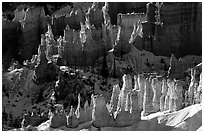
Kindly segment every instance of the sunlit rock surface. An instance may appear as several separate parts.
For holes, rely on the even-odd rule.
[[[70,131],[79,130],[156,130],[197,130],[202,124],[201,118],[202,114],[202,58],[199,53],[195,53],[196,49],[200,48],[200,31],[198,31],[200,10],[200,4],[189,3],[194,7],[193,11],[188,4],[181,3],[176,6],[165,3],[155,3],[148,3],[146,14],[137,13],[118,15],[118,25],[111,25],[111,15],[108,14],[112,4],[108,3],[95,3],[91,4],[87,4],[74,3],[72,8],[67,7],[67,12],[61,11],[53,13],[53,16],[49,16],[45,17],[45,10],[41,7],[30,7],[26,9],[16,10],[14,20],[10,21],[3,19],[3,63],[2,86],[2,121],[4,130],[10,130],[10,129],[27,131],[34,130],[46,131],[53,130],[66,130]],[[194,14],[195,19],[187,22],[190,26],[185,28],[184,22],[179,23],[180,19],[175,20],[171,20],[164,10],[169,12],[169,14],[173,14],[173,10],[169,9],[183,10],[192,12],[185,14],[191,18]],[[186,49],[191,48],[190,43],[196,37],[195,46],[191,51]],[[187,44],[188,35],[197,31],[193,36]],[[179,16],[173,15],[176,19]],[[14,46],[12,42],[17,42]],[[178,53],[182,50],[186,52]],[[180,34],[181,39],[177,38]],[[158,7],[158,11],[154,12]]]

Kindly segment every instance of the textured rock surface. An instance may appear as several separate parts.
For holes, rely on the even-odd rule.
[[[176,82],[175,85],[175,89],[177,98],[173,101],[175,102],[174,109],[172,110],[177,111],[181,109],[182,109],[182,103],[184,99],[183,94],[183,87],[185,83],[184,81],[174,81]]]
[[[144,111],[143,115],[147,115],[153,112],[154,111],[153,106],[152,102],[153,104],[153,91],[150,83],[151,81],[151,79],[146,78],[145,80],[144,93],[143,108],[143,113]]]
[[[37,53],[37,48],[40,43],[40,35],[45,32],[46,27],[44,27],[45,22],[45,15],[44,8],[38,7],[34,7],[36,8],[28,8],[26,11],[25,17],[21,22],[23,26],[22,25],[23,42],[20,42],[24,45],[22,45],[23,57],[26,59],[31,59],[31,57],[32,55]]]
[[[139,21],[142,22],[146,21],[146,14],[142,13],[133,13],[129,14],[121,14],[120,18],[118,15],[118,20],[119,18],[118,22],[119,22],[118,24],[123,26],[123,28],[129,28],[134,26],[135,24],[136,26]]]
[[[161,18],[161,22],[163,22],[163,26],[157,26],[156,24],[155,33],[158,31],[163,34],[159,35],[155,35],[158,39],[152,40],[153,48],[153,53],[157,55],[166,55],[170,56],[172,52],[175,53],[176,57],[182,57],[188,54],[198,54],[197,50],[200,50],[201,44],[200,40],[201,36],[201,31],[199,27],[202,27],[200,22],[201,18],[201,3],[175,3],[171,4],[167,3],[163,3],[160,10]],[[46,28],[47,21],[49,21],[45,17],[45,12],[43,8],[37,7],[33,8],[29,7],[26,11],[22,10],[16,11],[16,16],[14,20],[17,21],[22,19],[21,25],[25,28],[20,28],[22,33],[22,39],[19,39],[20,37],[16,40],[24,44],[21,48],[21,53],[24,59],[30,59],[32,55],[37,53],[37,48],[40,41],[40,34],[44,33]],[[79,31],[80,29],[80,21],[84,22],[85,14],[90,6],[90,3],[74,3],[72,8],[67,11],[69,15],[68,16],[54,17],[53,20],[53,26],[52,26],[55,35],[55,31],[59,32],[61,33],[56,36],[63,35],[63,31],[68,23],[72,28],[75,24]],[[114,12],[118,12],[117,9],[124,7],[132,10],[133,7],[140,7],[145,8],[146,3],[131,3],[131,5],[124,2],[122,6],[121,3],[109,3],[109,10],[108,13],[114,9],[110,9],[110,7],[117,8]],[[129,14],[123,15],[124,20],[128,23],[134,18],[137,20],[140,19],[140,15],[136,14]],[[141,37],[137,37],[136,42],[137,42],[136,46],[139,50],[141,45],[142,46],[145,41],[150,44],[151,39],[143,40]],[[107,15],[91,15],[90,19],[91,18],[95,18],[97,23],[102,23],[102,18]],[[124,36],[124,40],[129,40],[132,30],[128,28],[129,29],[124,29],[126,34],[122,35]],[[99,2],[100,7],[98,8],[94,6],[92,7],[95,13],[102,10]],[[191,42],[196,42],[196,47],[191,47]],[[174,16],[177,20],[173,21],[169,19]],[[147,10],[147,17],[152,16],[154,17],[154,15],[149,14]],[[25,50],[32,45],[32,50]],[[182,12],[187,12],[180,15],[177,13],[182,11]],[[4,34],[2,38],[6,38]],[[162,45],[167,43],[169,45]],[[114,42],[115,38],[111,41]],[[170,14],[166,14],[167,11]],[[49,20],[52,20],[50,16]],[[188,52],[182,52],[186,50]],[[126,10],[125,8],[121,10]],[[188,35],[193,35],[191,37]],[[10,39],[5,39],[8,41]],[[114,15],[110,15],[111,17]],[[93,16],[97,16],[96,18]],[[156,28],[160,27],[160,29]],[[140,12],[146,12],[145,11]]]
[[[75,113],[74,114],[74,110],[72,106],[69,113],[69,115],[67,117],[67,127],[71,128],[75,128],[79,125],[79,121]]]
[[[23,21],[26,15],[26,11],[17,9],[14,11],[15,16],[13,20],[14,22],[18,22]]]
[[[50,118],[50,127],[55,128],[61,127],[62,126],[66,126],[67,124],[67,118],[63,108],[63,105],[57,104],[53,107],[57,108],[55,109],[55,113],[54,111]]]
[[[195,98],[195,103],[202,103],[202,73],[200,73],[200,77],[199,86],[198,86]]]
[[[101,96],[97,97],[93,99],[94,100],[93,107],[92,118],[92,122],[93,126],[97,127],[101,127],[114,126],[115,124],[115,120],[114,122],[113,116],[110,115],[108,110],[106,106],[106,103],[103,97]]]
[[[99,9],[98,4],[98,3],[93,2],[93,5],[89,9],[86,15],[87,15],[89,21],[92,26],[93,24],[95,28],[96,26],[96,29],[102,28],[102,23],[104,22],[103,13],[101,9]]]
[[[174,36],[175,39],[174,39],[176,43],[173,44],[174,41],[168,43],[171,43],[172,48],[175,47],[174,44],[179,43],[175,40],[179,39],[178,36],[179,35],[181,35],[181,40],[182,40],[180,44],[180,50],[182,50],[180,54],[181,56],[191,52],[192,55],[196,49],[199,51],[197,48],[200,47],[201,47],[201,45],[198,40],[200,40],[197,38],[200,38],[201,30],[199,30],[199,28],[201,24],[199,20],[200,20],[200,15],[201,4],[199,3],[174,3],[170,4],[168,3],[164,3],[161,8],[161,20],[164,24],[168,25],[166,27],[167,38],[171,36]],[[180,29],[178,27],[182,28],[181,29],[181,30],[175,33],[179,33],[176,35],[174,34],[168,34],[172,32],[173,31],[169,29]],[[193,41],[197,40],[193,47],[189,44]],[[178,15],[178,11],[179,12],[181,11],[186,12],[181,15]],[[191,36],[191,35],[195,35],[196,36]],[[181,23],[184,22],[185,20],[185,23]],[[190,48],[189,49],[189,50],[186,49]]]
[[[20,27],[21,27],[20,23],[14,21],[10,21],[3,19],[2,20],[2,48],[5,50],[2,50],[2,62],[3,70],[7,70],[9,67],[10,61],[11,63],[12,58],[16,60],[17,60],[22,63],[23,61],[20,56],[18,52],[19,52],[20,46],[20,39],[22,39],[22,37],[19,37],[22,35],[20,31]]]
[[[109,8],[109,2],[99,8],[95,2],[90,9],[85,21],[85,9],[75,5],[66,16],[53,17],[53,22],[48,22],[52,25],[45,26],[50,19],[45,19],[44,11],[42,7],[28,8],[25,12],[24,10],[16,12],[16,16],[12,22],[3,19],[3,32],[6,31],[3,37],[4,40],[10,38],[22,38],[15,41],[18,43],[23,43],[21,53],[17,47],[16,54],[25,56],[26,59],[30,59],[32,55],[32,60],[23,62],[23,58],[20,64],[24,63],[24,67],[20,69],[21,65],[15,61],[8,71],[3,73],[3,84],[2,88],[3,96],[3,125],[19,128],[21,126],[25,130],[39,130],[35,127],[45,121],[50,117],[48,130],[52,128],[75,130],[81,129],[81,125],[92,126],[95,128],[112,127],[120,128],[134,125],[138,127],[142,126],[140,130],[151,129],[155,126],[158,127],[166,128],[166,120],[162,119],[159,125],[156,119],[147,122],[142,120],[150,119],[160,114],[172,114],[166,119],[179,119],[177,123],[172,125],[170,121],[167,126],[175,126],[176,129],[188,129],[186,125],[192,120],[186,121],[180,120],[183,116],[176,118],[173,114],[176,114],[184,107],[197,103],[201,103],[202,91],[202,70],[200,65],[195,66],[202,61],[202,56],[196,56],[192,55],[177,59],[179,57],[191,52],[179,53],[185,43],[185,39],[192,31],[197,31],[196,27],[200,25],[199,21],[200,9],[200,4],[191,4],[198,14],[191,23],[191,19],[194,11],[187,15],[181,14],[181,19],[187,23],[181,24],[174,20],[160,25],[151,23],[155,20],[154,12],[147,11],[147,19],[149,22],[142,23],[138,21],[145,18],[144,14],[141,16],[137,14],[122,15],[121,26],[112,26],[108,12]],[[157,56],[153,53],[160,51],[165,47],[164,54],[170,56],[169,51],[174,53],[171,58],[162,56]],[[7,47],[10,53],[15,50],[10,47],[13,42],[8,42],[8,46],[4,42],[3,47]],[[189,9],[184,11],[190,11],[190,6],[181,3],[176,9],[180,8],[183,5],[182,9]],[[90,106],[91,94],[104,95],[93,97]],[[58,109],[58,104],[62,104],[66,109]],[[145,128],[142,124],[143,122],[152,126]],[[129,22],[134,19],[139,22],[135,24]],[[199,47],[199,41],[195,41],[197,47],[193,51]],[[104,67],[108,76],[104,77]],[[182,17],[190,15],[189,20]],[[183,34],[180,39],[178,38],[182,30]],[[31,45],[34,46],[29,50],[26,49]],[[6,57],[8,53],[4,52],[3,56]],[[106,55],[108,50],[112,49],[107,56]],[[199,112],[198,117],[194,116],[197,120],[200,116]],[[164,44],[164,40],[166,45],[161,46],[160,44]],[[64,36],[57,36],[63,34],[64,29]],[[168,4],[163,4],[164,8]],[[11,33],[11,37],[6,35]],[[132,78],[134,74],[134,84]],[[20,126],[20,121],[24,119]],[[41,44],[39,43],[40,39],[41,35]],[[148,50],[139,50],[140,48]],[[65,25],[69,22],[69,26]],[[21,27],[17,26],[21,23]],[[194,25],[194,29],[190,26]],[[200,33],[198,32],[198,40]],[[15,37],[16,34],[21,35]],[[107,70],[111,67],[111,71]],[[43,35],[46,28],[46,33]],[[153,50],[153,52],[147,52]]]
[[[92,117],[92,115],[93,103],[89,105],[88,102],[89,101],[86,101],[82,109],[80,102],[81,104],[80,99],[81,101],[80,95],[79,93],[78,98],[78,103],[77,108],[75,112],[76,115],[79,121],[79,124],[84,123],[88,121],[91,121]]]
[[[62,16],[53,16],[52,21],[53,34],[57,36],[63,35],[63,31],[66,27],[67,25],[71,28],[69,29],[80,30],[80,22],[85,23],[85,13],[83,12],[82,11],[78,6],[73,7],[75,8],[71,8],[68,12],[67,10],[67,14],[63,14]]]
[[[88,105],[88,101],[86,101],[83,108],[81,109],[79,113],[80,113],[80,115],[78,119],[79,119],[79,124],[84,123],[88,121],[91,121],[92,119],[92,114],[93,104]]]
[[[164,78],[162,81],[162,87],[160,101],[160,111],[164,111],[165,99],[165,98],[167,94],[167,90],[168,90],[166,81]]]
[[[152,81],[152,83],[151,83],[154,95],[153,96],[153,102],[152,100],[153,104],[153,107],[155,112],[158,112],[160,109],[160,104],[161,90],[162,86],[161,81],[160,81],[156,78],[155,77]]]
[[[116,111],[117,107],[118,99],[120,97],[118,97],[120,93],[120,89],[118,84],[113,86],[113,90],[110,102],[111,106],[111,112],[115,113],[114,112]]]
[[[138,96],[139,108],[142,109],[143,109],[143,102],[144,98],[145,86],[145,77],[144,79],[143,75],[138,75],[138,82],[139,92]]]
[[[47,49],[47,45],[45,41],[46,41],[45,39],[47,38],[43,37],[42,36],[41,43],[43,43],[39,46],[38,50],[38,54],[37,65],[35,67],[35,81],[40,84],[42,84],[46,82],[50,82],[51,81],[56,80],[57,70],[58,69],[57,66],[52,63],[50,57],[49,53],[50,51],[51,50]]]
[[[126,101],[128,93],[130,93],[132,89],[132,80],[130,75],[124,75],[123,78],[123,86],[120,92],[118,100],[117,110],[120,111],[118,110],[124,111],[126,106]]]
[[[188,100],[189,104],[195,103],[194,102],[194,96],[196,89],[195,85],[197,81],[196,80],[195,76],[196,74],[196,70],[192,68],[191,71],[191,80],[188,90],[188,97],[189,95]]]

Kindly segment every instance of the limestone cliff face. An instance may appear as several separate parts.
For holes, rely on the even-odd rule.
[[[40,37],[42,33],[45,33],[46,29],[46,25],[44,8],[40,7],[30,7],[26,10],[22,9],[23,10],[15,10],[15,16],[13,20],[9,22],[7,20],[3,20],[3,30],[5,30],[3,33],[3,46],[5,45],[4,44],[8,43],[8,45],[4,47],[6,53],[4,58],[3,59],[7,58],[8,62],[10,62],[10,58],[13,58],[21,63],[23,62],[23,60],[31,59],[32,55],[37,53],[37,49],[39,44],[40,44]],[[14,47],[14,43],[13,45],[12,42],[15,42],[15,51],[12,51],[12,47]],[[7,68],[6,65],[5,68]]]
[[[62,57],[65,61],[69,61],[66,63],[62,65],[74,65],[79,66],[92,65],[96,59],[103,55],[103,52],[104,46],[102,41],[99,41],[94,40],[92,36],[93,34],[90,30],[86,30],[86,31],[84,34],[84,40],[81,40],[84,42],[79,41],[83,38],[82,37],[79,33],[79,31],[75,31],[66,29],[65,32],[65,41],[62,42],[64,47],[64,53]],[[98,45],[97,43],[98,42]]]
[[[85,13],[82,12],[81,9],[77,8],[72,9],[69,13],[68,11],[69,14],[65,14],[61,16],[52,16],[52,22],[53,34],[56,36],[60,36],[60,35],[62,36],[63,35],[63,31],[66,27],[68,25],[73,31],[73,29],[76,30],[80,30],[80,22],[85,23]]]
[[[22,27],[23,41],[21,42],[22,44],[22,53],[24,58],[27,59],[31,59],[32,55],[35,54],[36,54],[38,46],[40,43],[40,38],[41,34],[45,32],[46,27],[44,27],[45,25],[45,15],[44,8],[40,7],[35,7],[33,8],[28,8],[26,11],[24,19],[21,21]]]
[[[20,42],[22,38],[21,35],[21,26],[19,22],[13,21],[9,21],[5,19],[2,19],[2,51],[2,59],[3,71],[4,69],[6,70],[9,68],[9,64],[12,58],[16,60],[17,60],[22,63],[23,62],[21,58],[23,58],[19,55],[20,45],[21,44]]]
[[[92,7],[89,8],[87,13],[86,14],[87,17],[91,25],[93,25],[97,28],[96,29],[102,28],[102,24],[104,23],[103,13],[101,9],[99,8],[97,3],[93,3]]]
[[[58,95],[58,100],[62,100],[66,97],[68,102],[72,101],[66,96],[71,94],[75,104],[77,100],[76,95],[82,88],[82,96],[86,95],[85,91],[92,87],[84,87],[84,84],[74,79],[68,82],[63,76],[58,73],[59,69],[55,64],[73,66],[94,66],[95,61],[103,56],[106,60],[104,53],[113,48],[107,57],[108,66],[115,75],[123,75],[123,85],[121,89],[118,84],[114,85],[109,106],[107,98],[111,93],[107,91],[103,93],[103,91],[99,89],[100,79],[94,80],[96,87],[94,91],[97,93],[107,94],[107,96],[92,97],[93,103],[89,106],[87,101],[83,101],[79,95],[78,100],[78,105],[76,109],[73,106],[67,119],[65,115],[53,117],[53,121],[59,122],[58,125],[52,127],[66,126],[71,128],[75,128],[81,123],[91,121],[94,126],[99,127],[116,126],[114,127],[128,126],[141,120],[141,112],[143,111],[145,115],[160,111],[177,111],[183,108],[184,100],[185,100],[183,95],[185,90],[183,81],[174,79],[175,75],[180,74],[182,78],[186,76],[188,67],[190,68],[201,62],[202,57],[198,56],[188,56],[178,59],[174,56],[170,58],[162,56],[157,56],[151,52],[138,50],[135,46],[138,38],[141,39],[145,36],[148,45],[151,39],[146,36],[148,33],[143,36],[135,33],[139,30],[146,29],[139,25],[132,27],[133,23],[129,22],[133,20],[139,21],[141,16],[133,17],[128,15],[122,20],[123,26],[116,27],[111,25],[108,19],[108,14],[99,8],[92,8],[88,15],[90,20],[85,22],[84,17],[84,12],[78,9],[73,9],[68,16],[62,16],[58,18],[53,18],[54,23],[49,26],[44,27],[45,21],[44,13],[43,9],[35,7],[24,11],[16,12],[16,16],[13,21],[2,20],[3,30],[3,49],[11,54],[15,50],[11,45],[17,46],[13,42],[22,43],[21,53],[27,60],[38,50],[38,54],[33,56],[31,62],[27,62],[27,68],[17,69],[3,74],[3,107],[8,112],[14,112],[14,117],[19,116],[22,111],[24,106],[31,106],[32,103],[42,101],[42,90],[49,87],[47,94],[51,95],[52,101],[55,101],[53,87]],[[153,52],[158,52],[165,47],[165,52],[173,52],[177,55],[182,48],[185,41],[184,37],[189,37],[189,33],[195,33],[198,29],[200,16],[200,5],[193,4],[187,5],[180,5],[176,7],[172,7],[173,5],[164,4],[162,8],[162,12],[169,11],[169,14],[160,19],[164,22],[164,26],[151,24],[156,27],[152,28],[147,22],[146,32],[151,29],[151,35],[155,35],[156,30],[161,26],[162,34],[153,39]],[[187,96],[187,103],[190,105],[202,102],[202,74],[191,68],[191,82],[188,87]],[[167,69],[170,65],[168,79],[161,79],[147,75],[146,72],[155,72],[165,77]],[[128,74],[124,75],[131,68],[131,74],[138,74],[134,76],[134,88],[132,81],[132,76]],[[45,35],[41,35],[41,45],[39,36],[44,29],[48,29]],[[174,18],[179,11],[180,15],[176,21],[169,18]],[[196,41],[196,48],[192,49],[192,53],[201,45]],[[199,37],[200,31],[198,31],[198,37],[192,36],[192,38],[201,40]],[[85,102],[84,109],[80,105],[81,101]],[[184,38],[180,39],[175,37],[174,33]],[[18,34],[22,34],[22,40],[18,39]],[[3,58],[9,53],[3,52]],[[165,5],[171,7],[170,9],[165,9]],[[196,73],[200,75],[200,79],[196,77]],[[199,12],[197,16],[194,15],[197,10]],[[195,20],[191,20],[193,17],[185,18],[192,15]],[[59,37],[64,29],[64,35]],[[186,25],[181,24],[185,19]],[[186,16],[183,11],[186,11],[188,15]],[[130,38],[135,38],[130,43]],[[184,35],[180,35],[184,29]],[[15,113],[15,109],[21,110]],[[74,93],[70,92],[67,90],[73,90]],[[191,11],[192,7],[196,11]],[[62,59],[59,64],[58,59]],[[57,41],[54,39],[57,35]],[[44,109],[48,107],[43,105]],[[17,52],[20,48],[18,45]],[[69,26],[65,26],[67,22]],[[189,42],[193,41],[189,38]],[[161,47],[161,44],[166,44]],[[112,83],[112,80],[107,81]],[[69,78],[73,79],[71,75]]]
[[[71,12],[69,16],[62,16],[58,18],[53,19],[57,21],[52,24],[53,30],[53,34],[60,35],[59,31],[60,31],[64,30],[64,34],[62,43],[64,48],[64,51],[62,55],[62,60],[61,65],[87,66],[93,65],[95,61],[99,58],[104,55],[104,50],[105,52],[111,49],[113,45],[112,33],[112,29],[111,25],[106,24],[106,25],[103,24],[104,14],[106,12],[104,12],[96,6],[93,6],[86,15],[86,17],[85,16],[85,14],[81,12],[81,9],[77,8]],[[73,21],[68,17],[75,17],[79,19],[73,19]],[[66,21],[62,18],[64,17],[70,21],[68,22],[63,22]],[[86,24],[84,19],[83,18],[86,18],[86,22]],[[63,26],[59,28],[58,26]],[[77,26],[78,28],[75,27]]]
[[[118,14],[118,19],[117,17],[118,21],[117,19],[118,23],[118,25],[120,25],[125,29],[129,28],[133,28],[133,27],[135,24],[137,27],[137,23],[140,22],[142,23],[146,21],[146,17],[147,15],[143,13],[133,13],[129,14],[130,13],[126,14]]]
[[[148,3],[144,2],[136,2],[138,3],[132,2],[124,2],[120,3],[114,2],[109,2],[109,9],[108,13],[110,14],[112,24],[115,25],[117,24],[117,14],[121,13],[123,14],[135,12],[136,13],[145,13],[146,11],[146,4]]]
[[[9,42],[9,40],[16,40],[20,44],[16,54],[20,53],[20,55],[14,57],[17,58],[21,58],[23,60],[27,59],[31,59],[32,55],[37,53],[37,49],[40,42],[40,34],[46,32],[47,27],[47,23],[50,23],[53,30],[54,37],[62,36],[67,25],[69,25],[71,31],[75,29],[74,35],[78,36],[81,26],[80,21],[84,25],[86,20],[86,25],[91,29],[92,38],[96,41],[95,43],[104,44],[102,38],[106,40],[106,43],[112,47],[116,41],[115,53],[117,56],[121,56],[130,52],[130,47],[128,44],[132,33],[138,28],[138,24],[136,24],[135,29],[133,29],[134,25],[131,20],[142,21],[142,22],[151,14],[142,14],[138,13],[130,14],[123,14],[121,18],[117,20],[121,20],[123,27],[119,30],[117,26],[115,27],[109,23],[103,27],[102,25],[105,19],[109,19],[110,23],[112,18],[111,14],[109,18],[106,12],[110,13],[113,9],[109,7],[109,11],[103,10],[96,4],[92,6],[86,16],[87,10],[83,10],[83,6],[74,6],[74,8],[69,10],[67,15],[60,16],[56,17],[45,17],[44,9],[40,7],[29,8],[25,11],[15,11],[16,16],[12,22],[19,22],[20,20],[21,26],[17,35],[16,26],[10,27],[13,31],[9,37],[8,36],[7,32],[3,32],[3,42]],[[201,23],[201,3],[175,3],[171,4],[167,3],[162,4],[160,10],[160,19],[162,24],[155,24],[151,22],[147,22],[143,23],[140,29],[142,29],[143,37],[136,35],[131,43],[139,49],[141,50],[144,49],[152,52],[157,55],[161,55],[170,56],[172,52],[178,57],[182,57],[188,54],[200,54],[201,44]],[[97,53],[103,53],[104,48],[99,48],[93,52],[89,52],[84,55],[82,53],[84,52],[77,52],[73,54],[70,60],[74,61],[75,60],[80,60],[81,58],[75,56],[81,54],[80,56],[86,57],[100,57],[101,54],[97,55]],[[123,5],[115,3],[109,3],[111,7],[117,7],[116,10],[124,6],[125,8],[129,9],[135,7],[135,9],[141,6],[141,7],[147,3],[140,3],[136,5],[132,2],[130,7],[127,3]],[[87,64],[93,63],[96,59],[96,58],[89,60]],[[147,37],[151,31],[152,38]],[[6,29],[6,25],[3,25],[3,30]],[[95,25],[95,30],[90,26]],[[194,42],[196,47],[191,47]],[[105,39],[104,33],[107,37],[109,37]],[[72,49],[79,46],[73,46]],[[2,46],[6,48],[6,44]],[[79,37],[74,38],[77,40]],[[11,51],[6,53],[12,53]],[[19,32],[20,32],[21,30],[21,36]],[[87,21],[89,24],[87,25]]]
[[[201,31],[199,27],[201,27],[201,3],[193,3],[165,3],[161,4],[159,8],[154,4],[147,3],[146,15],[147,21],[142,23],[143,27],[143,38],[137,37],[134,44],[138,48],[144,49],[152,52],[157,55],[170,56],[172,52],[177,57],[182,57],[190,54],[201,55]],[[130,23],[133,18],[130,13],[123,16],[124,19],[120,19],[123,17],[118,17],[118,22],[123,24],[125,26],[129,27],[133,27],[134,24]],[[137,16],[135,20],[142,18],[140,16]],[[160,23],[154,23],[159,19]],[[191,47],[193,43],[196,47]],[[150,37],[149,36],[153,36],[153,39]],[[126,31],[128,34],[128,29]],[[155,15],[155,11],[157,12]]]
[[[201,44],[199,40],[201,39],[201,32],[198,27],[201,27],[201,3],[192,3],[188,2],[190,3],[164,3],[161,8],[161,22],[163,22],[163,26],[162,31],[164,31],[164,33],[161,37],[163,36],[167,46],[171,52],[171,53],[175,53],[177,57],[180,56],[184,56],[188,54],[197,54],[201,53],[200,48],[201,48]],[[154,43],[158,45],[156,42]],[[196,53],[194,52],[197,51]]]

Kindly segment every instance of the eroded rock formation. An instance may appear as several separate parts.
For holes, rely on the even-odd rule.
[[[167,94],[168,87],[167,86],[166,79],[163,79],[162,82],[162,87],[160,101],[160,111],[164,111],[165,99],[165,98]]]
[[[91,125],[98,128],[105,127],[124,127],[133,125],[142,121],[141,118],[145,118],[146,116],[159,111],[163,112],[173,112],[182,109],[183,107],[202,102],[202,70],[195,70],[194,66],[202,61],[200,56],[187,56],[178,59],[172,54],[172,58],[161,56],[157,56],[151,52],[144,50],[140,51],[136,43],[142,41],[148,45],[153,42],[153,52],[157,51],[156,45],[160,34],[155,38],[156,30],[159,26],[154,24],[154,14],[148,9],[148,14],[132,14],[122,15],[120,25],[116,26],[112,26],[108,12],[109,8],[109,4],[105,2],[105,6],[99,8],[95,2],[85,17],[85,11],[77,6],[73,7],[67,16],[53,17],[53,22],[48,27],[44,19],[44,12],[42,8],[30,8],[25,11],[16,12],[16,16],[11,23],[11,28],[17,34],[16,29],[20,23],[22,32],[24,38],[22,46],[26,45],[22,53],[28,60],[33,55],[31,61],[24,61],[24,67],[15,69],[8,72],[3,73],[3,103],[4,113],[8,113],[8,119],[12,119],[12,123],[22,120],[19,117],[24,110],[28,111],[23,118],[22,126],[31,129],[31,126],[36,126],[50,118],[49,123],[52,128],[66,127],[72,129],[77,129],[80,125],[91,121]],[[166,31],[166,34],[170,33],[170,27],[177,27],[174,25],[160,25],[161,30]],[[103,67],[112,69],[106,73],[109,76],[103,77]],[[37,56],[34,49],[26,51],[30,45],[34,45],[38,51]],[[185,78],[189,76],[188,68],[192,68],[190,76],[190,85]],[[5,22],[8,22],[3,20],[3,25],[6,30],[10,29]],[[136,19],[136,23],[128,23]],[[39,42],[39,35],[41,35],[41,44]],[[176,52],[180,50],[176,45]],[[144,20],[147,19],[147,22],[141,24]],[[114,78],[109,73],[113,72]],[[43,29],[47,29],[45,35]],[[90,94],[97,94],[100,96],[95,96]],[[134,74],[134,84],[132,79]],[[15,112],[16,108],[20,112]],[[48,109],[51,113],[47,114]],[[86,66],[92,66],[90,69]],[[151,38],[147,37],[151,34]],[[83,70],[79,67],[83,66]],[[178,40],[173,41],[178,42]]]
[[[153,92],[152,88],[150,84],[151,80],[151,78],[148,79],[147,77],[145,80],[144,93],[143,108],[144,113],[142,114],[147,115],[153,112],[154,111],[153,106]]]
[[[106,106],[106,103],[103,96],[100,96],[96,98],[93,98],[94,102],[93,103],[92,121],[92,123],[95,127],[99,127],[114,126],[115,124],[115,122],[113,118],[115,118],[110,114],[109,113],[109,112]]]
[[[153,96],[153,107],[155,112],[158,112],[160,109],[160,104],[161,90],[162,86],[161,81],[160,82],[157,78],[153,78],[155,79],[152,79],[152,83],[151,83],[154,95]]]

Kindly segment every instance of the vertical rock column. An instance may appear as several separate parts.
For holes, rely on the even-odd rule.
[[[64,110],[63,105],[59,104],[57,104],[54,106],[55,110],[54,113],[51,115],[50,120],[50,126],[53,128],[57,128],[61,126],[65,126],[67,124],[67,120]]]
[[[175,54],[172,54],[170,60],[170,66],[168,72],[168,77],[172,77],[173,73],[174,75],[176,71],[176,64],[177,60],[175,56],[173,55]]]
[[[81,98],[79,93],[78,96],[78,104],[76,109],[75,114],[78,119],[80,118],[80,113],[81,109],[80,104],[81,103],[80,100]]]
[[[125,110],[126,102],[126,98],[129,92],[130,93],[132,89],[132,80],[130,75],[124,75],[123,78],[123,86],[120,92],[119,97],[117,108],[117,110],[123,110],[121,111]]]
[[[76,128],[79,124],[78,118],[77,117],[72,106],[71,107],[67,120],[67,127],[72,128]]]
[[[45,34],[46,40],[45,38],[46,44],[46,56],[48,60],[48,62],[53,60],[53,55],[52,57],[53,53],[53,50],[55,42],[56,43],[54,39],[54,35],[53,35],[51,26],[49,24],[48,26],[48,30]]]
[[[128,93],[126,99],[125,111],[130,112],[131,106],[132,105],[131,100],[131,93]]]
[[[103,96],[98,96],[100,97],[92,97],[93,101],[92,119],[92,122],[93,126],[98,127],[100,127],[113,126],[114,124],[113,116],[110,115],[108,109],[107,109],[105,100]]]
[[[37,65],[35,67],[35,77],[36,79],[34,80],[40,83],[45,81],[46,79],[45,75],[46,76],[45,68],[47,67],[47,63],[48,61],[46,55],[46,48],[45,37],[43,34],[41,37],[41,44],[39,45],[37,59]]]
[[[152,100],[153,98],[153,93],[152,88],[151,88],[149,79],[146,79],[145,82],[145,89],[144,93],[143,108],[144,116],[150,114],[153,110]]]
[[[140,113],[143,109],[142,106],[143,102],[142,104],[143,100],[143,99],[142,95],[139,99],[139,94],[141,94],[141,92],[139,88],[138,78],[140,78],[136,75],[134,75],[134,88],[131,93],[130,97],[131,107],[130,111],[131,113],[136,111],[137,112],[139,111]]]
[[[143,104],[144,96],[145,84],[145,80],[143,76],[144,75],[138,75],[138,80],[137,78],[139,90],[138,96],[138,100],[139,106],[138,108],[143,109]]]
[[[130,75],[124,75],[123,78],[123,86],[120,93],[119,98],[119,100],[116,113],[115,114],[116,122],[117,126],[121,127],[122,126],[128,126],[132,124],[133,120],[137,120],[135,119],[140,115],[136,115],[132,113],[132,116],[131,113],[133,111],[132,104],[133,104],[131,99],[132,87],[132,79]]]
[[[92,117],[93,103],[93,102],[92,100],[90,105],[89,106],[88,101],[86,101],[84,105],[84,111],[87,118],[87,121],[91,121]]]
[[[160,109],[160,104],[161,90],[162,86],[161,81],[160,81],[156,78],[155,77],[152,81],[152,83],[151,83],[154,95],[153,96],[153,104],[154,112],[158,112]]]
[[[110,102],[111,106],[111,111],[112,113],[116,111],[117,108],[118,98],[120,92],[120,88],[118,84],[113,86],[113,90]]]
[[[168,88],[167,85],[166,81],[164,78],[162,81],[162,88],[160,100],[160,110],[161,112],[164,111],[165,98],[167,93]]]
[[[188,104],[192,105],[194,102],[194,96],[195,86],[194,88],[196,81],[195,77],[196,71],[196,69],[195,71],[192,67],[191,70],[191,80],[188,91]]]
[[[177,111],[181,109],[182,109],[182,103],[184,99],[183,94],[183,82],[179,80],[177,80],[175,84],[175,88],[176,94],[175,93],[176,96],[174,100],[175,102],[174,101],[175,105],[173,111]]]
[[[196,96],[196,103],[202,103],[202,72],[200,75],[199,87],[198,85]]]
[[[91,121],[91,117],[92,109],[91,111],[89,104],[88,106],[88,101],[86,101],[83,108],[80,107],[80,101],[81,97],[80,99],[80,93],[78,96],[78,105],[76,110],[75,113],[79,121],[79,124],[89,121]]]
[[[136,75],[134,75],[134,90],[138,90],[139,92],[139,88],[138,79],[139,77]]]
[[[130,102],[131,106],[130,109],[130,113],[139,115],[139,117],[141,113],[143,108],[141,108],[139,107],[140,101],[138,100],[142,100],[138,98],[139,96],[139,92],[134,90],[132,90],[132,92],[130,96]]]
[[[164,111],[170,110],[169,109],[169,104],[170,94],[170,92],[171,94],[170,89],[166,81],[167,88],[167,92],[165,98],[164,107]],[[168,78],[167,81],[169,80]]]
[[[177,96],[176,94],[175,87],[175,82],[174,81],[170,79],[170,80],[167,81],[167,84],[169,88],[169,110],[170,112],[174,111],[175,105],[175,100],[179,98]]]
[[[63,57],[64,47],[62,41],[63,41],[61,36],[60,36],[57,41],[58,45],[58,55],[61,59]]]

